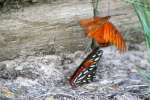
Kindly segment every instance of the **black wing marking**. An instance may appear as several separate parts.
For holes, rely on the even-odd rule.
[[[100,59],[103,53],[102,49],[101,51],[99,47],[98,47],[94,49],[93,50],[85,59],[80,65],[74,73],[69,80],[70,84],[75,87],[77,85],[83,85],[81,84],[92,82],[94,80],[97,68],[97,63]],[[87,66],[85,66],[85,63],[89,61],[93,61],[93,63],[91,65]]]

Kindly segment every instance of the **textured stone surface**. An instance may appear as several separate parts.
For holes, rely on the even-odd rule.
[[[83,39],[83,35],[80,27],[78,22],[80,18],[93,16],[92,15],[92,7],[90,3],[86,0],[84,0],[79,2],[78,0],[69,1],[65,1],[57,2],[57,1],[53,4],[48,4],[37,6],[33,6],[26,8],[25,7],[23,12],[22,10],[6,15],[6,14],[1,15],[0,18],[1,21],[0,26],[0,61],[8,59],[13,59],[19,56],[33,55],[46,54],[53,54],[58,51],[63,51],[67,48],[68,51],[72,51],[83,48],[83,45],[79,45],[84,43]]]
[[[10,13],[6,14],[2,14],[0,17],[1,22],[0,25],[0,61],[9,59],[10,60],[16,58],[20,56],[41,55],[45,55],[58,53],[63,52],[73,52],[77,50],[85,49],[90,41],[85,38],[82,30],[79,25],[79,20],[83,18],[92,17],[93,15],[93,8],[90,0],[50,0],[51,3],[47,4],[36,4],[29,7],[26,7],[15,12]],[[142,30],[139,25],[138,20],[131,5],[126,3],[121,0],[109,0],[110,4],[108,8],[108,0],[101,0],[100,4],[100,16],[112,15],[111,21],[115,24],[122,33],[130,48],[131,49],[135,49],[137,48],[132,48],[132,44],[140,43],[144,40]],[[37,0],[38,3],[41,0]]]

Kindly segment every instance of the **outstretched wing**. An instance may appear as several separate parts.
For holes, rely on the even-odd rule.
[[[86,36],[90,34],[89,33],[96,29],[100,27],[110,19],[110,16],[102,17],[96,16],[96,17],[85,19],[80,20],[80,24],[82,28],[83,27],[84,30],[86,34],[85,33]]]
[[[121,52],[127,51],[126,50],[126,48],[125,41],[124,41],[122,36],[121,35],[121,34],[114,25],[110,22],[107,20],[111,17],[109,16],[105,16],[107,17],[96,17],[89,19],[81,20],[80,23],[81,25],[84,29],[87,34],[87,36],[96,40],[96,42],[100,44],[100,45],[104,44],[108,45],[106,44],[112,44],[116,46],[119,50]]]
[[[103,37],[105,41],[114,45],[119,49],[119,51],[123,52],[126,51],[126,45],[124,40],[122,36],[121,35],[121,34],[117,29],[111,22],[108,22],[104,24],[103,30],[104,34],[103,32],[104,36],[105,37]]]
[[[81,85],[85,83],[89,83],[89,82],[93,81],[93,80],[95,76],[97,67],[97,63],[102,55],[103,54],[102,50],[98,49],[100,48],[95,48],[87,57],[81,64],[70,78],[69,81],[71,86],[76,87],[77,85]]]

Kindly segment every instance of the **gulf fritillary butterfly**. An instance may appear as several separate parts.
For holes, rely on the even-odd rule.
[[[85,35],[95,40],[99,45],[99,46],[104,47],[106,47],[110,45],[114,45],[118,48],[120,52],[125,52],[126,50],[126,45],[124,40],[121,34],[118,30],[115,25],[114,25],[109,21],[110,17],[111,16],[102,17],[96,16],[96,17],[85,19],[80,20],[80,22],[81,28],[82,26],[85,32]]]
[[[93,81],[95,77],[97,66],[97,64],[101,57],[103,53],[102,49],[101,51],[99,47],[98,47],[94,49],[93,50],[85,59],[76,70],[71,77],[70,76],[69,82],[72,87],[75,87],[79,85],[84,85],[82,84],[88,83]]]

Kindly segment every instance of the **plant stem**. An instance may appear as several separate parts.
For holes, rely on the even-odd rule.
[[[94,15],[94,17],[98,15],[98,5],[100,1],[101,0],[96,0],[96,2],[94,6],[92,7],[94,7],[93,11]],[[96,47],[97,47],[96,43],[94,39],[92,39],[91,48],[92,49]]]

